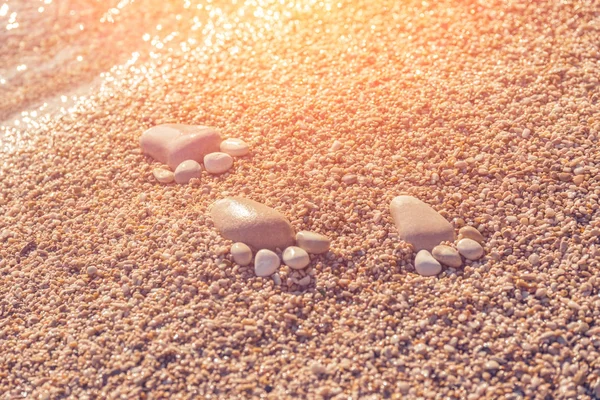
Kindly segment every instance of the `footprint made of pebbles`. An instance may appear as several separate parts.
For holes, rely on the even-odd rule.
[[[417,252],[415,259],[415,271],[422,276],[434,276],[442,272],[442,264],[452,268],[460,268],[463,263],[461,256],[468,260],[476,260],[482,257],[484,253],[482,245],[484,238],[476,228],[469,226],[465,226],[459,230],[458,240],[455,244],[456,248],[441,243],[446,242],[455,243],[455,235],[454,228],[446,219],[430,206],[417,198],[403,195],[395,197],[390,204],[390,212],[399,233],[399,238],[411,244]]]
[[[249,146],[242,139],[232,138],[222,140],[221,136],[217,129],[213,127],[195,125],[175,124],[163,124],[151,128],[142,133],[140,140],[140,145],[143,153],[149,155],[156,160],[167,165],[173,172],[164,168],[157,168],[152,171],[156,180],[161,183],[170,183],[174,181],[180,184],[187,184],[193,178],[199,179],[202,171],[202,162],[208,173],[218,175],[226,172],[232,168],[234,162],[233,157],[241,157],[249,154]]]
[[[277,281],[276,273],[282,262],[294,270],[300,270],[305,268],[311,263],[309,254],[321,254],[327,252],[330,247],[330,238],[315,232],[305,231],[295,232],[287,218],[276,210],[256,201],[240,197],[229,197],[217,201],[210,207],[210,215],[217,230],[225,238],[235,242],[231,247],[231,253],[235,262],[243,266],[249,265],[252,261],[253,255],[252,249],[257,250],[254,260],[254,271],[257,276],[265,277],[272,276]],[[310,283],[310,277],[306,276],[298,283],[304,286]],[[283,249],[281,258],[274,250]]]

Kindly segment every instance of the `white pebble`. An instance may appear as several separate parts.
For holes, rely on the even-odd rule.
[[[275,273],[280,265],[280,260],[277,254],[272,251],[266,249],[262,249],[257,252],[254,264],[255,274],[260,277],[264,277],[269,276]]]
[[[248,245],[238,242],[233,244],[230,250],[234,260],[238,265],[245,266],[251,263],[252,257],[252,251]]]
[[[457,244],[457,248],[460,254],[466,258],[470,260],[476,260],[482,257],[483,253],[483,249],[481,245],[473,239],[468,238],[464,238],[459,240]]]
[[[339,150],[343,148],[343,144],[340,142],[336,140],[337,141],[334,141],[330,149],[330,150],[334,152]]]
[[[459,231],[459,239],[462,238],[468,238],[480,243],[484,242],[484,238],[482,234],[475,228],[471,226],[463,226]]]
[[[162,168],[157,168],[153,170],[153,174],[156,180],[161,183],[169,183],[173,182],[174,178],[174,174],[170,171]]]
[[[196,178],[200,179],[202,169],[201,165],[197,162],[193,160],[186,160],[177,166],[174,175],[175,182],[179,184],[187,184],[191,179]]]
[[[429,251],[425,250],[422,250],[417,253],[415,260],[415,268],[417,273],[423,276],[434,276],[440,273],[442,270],[441,264],[435,259]]]
[[[295,246],[290,246],[285,249],[282,256],[284,263],[288,266],[293,269],[302,269],[306,267],[310,263],[310,259],[308,253],[303,249],[299,247]]]
[[[462,260],[457,250],[449,246],[445,245],[439,245],[434,247],[432,251],[432,256],[441,263],[453,268],[459,268],[462,264]]]
[[[309,253],[315,254],[319,254],[324,253],[328,251],[330,246],[330,240],[325,236],[314,232],[306,231],[301,231],[296,234],[296,239],[297,245]]]
[[[249,153],[249,148],[248,144],[244,141],[240,139],[234,138],[229,138],[220,143],[220,148],[221,152],[228,154],[235,157],[240,157],[245,155]]]
[[[208,154],[204,157],[204,165],[207,171],[212,174],[221,174],[229,170],[233,165],[233,158],[229,154],[220,152],[216,152]]]

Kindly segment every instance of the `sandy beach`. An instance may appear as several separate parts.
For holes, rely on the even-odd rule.
[[[275,0],[0,1],[0,399],[553,399],[600,399],[600,149],[600,4],[592,1],[521,2],[517,1]],[[313,256],[307,269],[278,268],[278,279],[256,276],[254,268],[233,262],[230,241],[219,234],[209,212],[213,202],[238,195],[265,204],[285,216],[296,231],[314,231],[332,239],[329,252]],[[162,164],[141,152],[140,135],[152,126],[169,123],[213,126],[226,138],[240,138],[251,146],[249,155],[235,159],[232,169],[220,176],[205,172],[190,184],[158,183],[152,171]],[[484,257],[428,278],[415,272],[415,248],[400,238],[390,212],[390,201],[400,195],[414,196],[432,207],[456,229],[471,225],[483,235]]]

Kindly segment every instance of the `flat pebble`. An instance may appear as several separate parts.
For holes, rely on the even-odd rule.
[[[204,157],[204,164],[206,171],[212,174],[220,174],[224,173],[230,169],[233,165],[233,158],[229,154],[221,152],[216,152],[208,154]]]
[[[452,226],[449,222],[430,206],[415,197],[409,196],[397,196],[391,202],[390,207],[390,211],[399,234],[400,239],[405,241],[413,245],[417,251],[424,249],[430,251],[442,241],[454,241],[454,230]]]
[[[330,239],[323,235],[315,232],[307,231],[301,231],[296,234],[296,241],[297,246],[303,249],[307,252],[313,254],[320,254],[324,253],[328,251],[330,247]]]
[[[233,258],[236,263],[242,266],[248,265],[252,260],[252,251],[249,246],[245,244],[240,242],[235,242],[231,247],[231,253]]]
[[[466,238],[472,239],[473,240],[479,243],[483,243],[484,242],[484,238],[482,234],[475,228],[471,226],[463,226],[459,231],[459,239]]]
[[[483,249],[481,245],[476,241],[472,239],[468,238],[464,238],[458,241],[457,246],[458,252],[466,258],[470,260],[476,260],[482,257],[483,253]]]
[[[158,182],[163,183],[170,183],[174,181],[174,175],[172,171],[167,170],[163,168],[155,168],[153,171],[153,175]]]
[[[462,260],[460,255],[458,251],[450,246],[444,245],[439,245],[434,247],[432,251],[432,256],[441,263],[450,267],[455,268],[459,268],[462,264]]]
[[[343,148],[343,144],[339,141],[335,140],[337,141],[334,141],[330,148],[330,150],[334,152],[339,150]]]
[[[195,178],[200,179],[201,175],[202,168],[200,164],[194,160],[187,160],[179,164],[175,170],[174,177],[176,183],[181,184],[187,184],[191,179]]]
[[[210,214],[217,230],[227,239],[237,242],[242,242],[256,249],[269,249],[273,250],[277,248],[283,249],[294,244],[294,231],[289,221],[279,212],[261,203],[243,197],[230,197],[216,201],[211,207]]]
[[[353,184],[357,182],[357,176],[354,174],[347,174],[342,177],[342,182],[348,185]]]
[[[540,264],[540,258],[538,254],[534,253],[528,257],[528,259],[529,263],[534,266]]]
[[[310,263],[310,259],[308,253],[303,249],[299,247],[295,246],[291,246],[286,248],[282,256],[284,263],[288,266],[293,269],[302,269],[306,267]]]
[[[219,150],[219,146],[221,142],[221,137],[216,128],[205,126],[178,124],[163,124],[151,128],[142,133],[140,140],[140,144],[142,152],[167,165],[173,170],[185,160],[193,160],[200,163],[205,155]]]
[[[221,152],[228,154],[235,157],[241,157],[247,155],[249,152],[249,148],[248,144],[244,141],[240,139],[234,138],[229,138],[220,143],[220,148]]]
[[[257,252],[255,259],[254,266],[255,274],[260,277],[264,277],[269,276],[276,272],[280,265],[280,259],[278,255],[272,251],[266,249],[262,249]]]
[[[434,276],[440,273],[442,270],[441,264],[435,259],[429,251],[425,250],[420,250],[417,254],[415,258],[415,268],[417,273],[423,276]]]

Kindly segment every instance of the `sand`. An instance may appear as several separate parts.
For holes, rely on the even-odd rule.
[[[595,2],[468,2],[374,1],[220,2],[140,0],[124,6],[112,23],[88,22],[98,28],[78,32],[76,49],[95,49],[80,62],[87,72],[64,78],[70,67],[59,64],[42,80],[33,71],[60,48],[73,49],[56,31],[37,32],[24,12],[19,28],[1,32],[0,50],[1,76],[37,50],[40,61],[1,87],[0,115],[12,126],[2,131],[0,171],[0,388],[1,398],[215,398],[332,398],[336,399],[425,398],[596,398],[600,397],[599,196],[599,10]],[[230,242],[216,234],[207,207],[224,196],[245,196],[279,210],[297,230],[311,230],[331,237],[331,252],[314,257],[308,269],[296,272],[282,265],[276,281],[255,277],[252,265],[241,267],[231,261]],[[189,185],[159,184],[151,173],[159,164],[140,154],[139,137],[147,128],[162,123],[208,124],[248,143],[252,151],[223,176],[204,175]],[[392,198],[406,193],[434,206],[457,229],[470,224],[483,233],[485,257],[456,270],[447,269],[438,277],[419,277],[414,271],[412,247],[399,239],[388,209]],[[67,115],[18,117],[43,101],[94,81],[101,79]],[[50,38],[20,49],[19,38]],[[56,0],[39,18],[52,15]],[[106,9],[88,18],[98,22]]]

